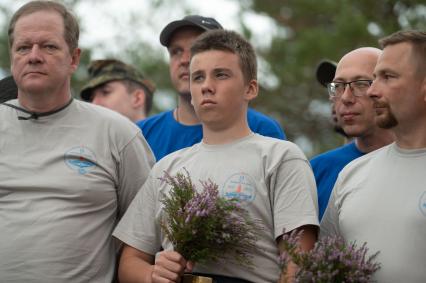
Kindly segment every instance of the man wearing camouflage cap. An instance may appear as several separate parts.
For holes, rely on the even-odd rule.
[[[89,81],[82,89],[80,95],[82,99],[115,111],[127,117],[135,123],[145,118],[151,109],[152,105],[152,100],[155,87],[153,83],[142,75],[136,68],[121,61],[113,59],[107,59],[105,60],[98,60],[92,61],[88,68],[89,76]]]

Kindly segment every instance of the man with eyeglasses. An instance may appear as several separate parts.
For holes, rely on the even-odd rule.
[[[382,267],[373,275],[372,282],[398,283],[402,282],[419,283],[426,283],[426,143],[426,31],[406,31],[397,32],[378,41],[383,49],[374,70],[374,80],[366,94],[374,101],[375,121],[380,127],[393,130],[395,137],[395,142],[376,151],[359,158],[346,166],[339,175],[321,224],[321,236],[341,236],[347,244],[355,241],[360,245],[365,242],[371,254],[379,250],[377,260]]]
[[[338,121],[344,131],[349,137],[353,138],[352,142],[330,151],[321,154],[313,158],[311,162],[317,185],[319,209],[319,219],[321,220],[327,206],[330,195],[339,173],[349,162],[367,153],[389,144],[393,141],[393,136],[392,132],[386,129],[379,128],[374,122],[375,112],[373,106],[373,102],[367,95],[367,91],[372,82],[374,68],[381,53],[380,49],[368,47],[364,47],[352,51],[343,56],[337,66],[333,81],[327,85],[328,90],[331,101],[335,104],[335,108]]]

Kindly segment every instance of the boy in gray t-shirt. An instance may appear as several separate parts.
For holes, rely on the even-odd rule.
[[[295,229],[305,229],[301,242],[303,250],[311,248],[315,242],[318,223],[317,215],[315,182],[308,161],[300,150],[292,143],[255,134],[250,131],[247,122],[246,114],[249,102],[257,96],[258,88],[256,77],[256,58],[252,46],[235,32],[218,30],[207,32],[199,37],[192,47],[190,75],[192,102],[197,115],[203,123],[203,140],[194,146],[178,151],[162,159],[155,165],[143,187],[137,195],[115,230],[113,235],[125,243],[121,259],[119,273],[121,282],[131,282],[137,278],[142,282],[156,282],[162,278],[177,282],[185,270],[204,274],[231,277],[232,282],[278,282],[281,272],[278,262],[278,243],[284,229],[289,232]],[[160,220],[164,214],[160,198],[169,192],[169,187],[158,179],[166,171],[173,176],[185,168],[194,180],[211,180],[218,184],[222,196],[238,196],[242,205],[248,210],[252,218],[258,220],[263,226],[257,245],[259,251],[253,254],[254,264],[253,269],[227,262],[226,264],[210,262],[194,265],[172,249],[172,245],[161,231]]]

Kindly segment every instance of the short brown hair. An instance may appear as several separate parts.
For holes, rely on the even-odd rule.
[[[145,85],[143,85],[140,83],[132,80],[126,79],[119,81],[122,82],[126,89],[129,94],[139,89],[143,90],[145,94],[145,99],[144,110],[146,115],[148,115],[152,108],[153,100],[153,95],[152,91],[148,89]]]
[[[58,12],[62,16],[64,25],[64,38],[68,46],[70,54],[78,47],[79,33],[79,26],[77,21],[73,14],[63,5],[57,2],[51,1],[31,1],[24,5],[16,11],[11,20],[8,28],[9,46],[11,49],[14,39],[13,34],[16,23],[20,17],[31,14],[35,12],[42,11],[53,11]]]
[[[379,40],[379,43],[382,48],[385,48],[386,46],[393,45],[401,43],[408,43],[412,45],[413,54],[416,58],[418,63],[418,73],[424,76],[426,73],[426,32],[422,31],[412,30],[406,30],[404,31],[399,31],[392,34]]]
[[[242,71],[245,83],[249,82],[257,79],[257,64],[255,52],[251,44],[236,32],[228,30],[213,30],[205,32],[196,39],[191,48],[191,58],[198,53],[211,50],[216,50],[227,51],[238,55],[241,69]]]

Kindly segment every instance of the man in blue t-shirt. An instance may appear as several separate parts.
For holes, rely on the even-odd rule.
[[[343,56],[336,67],[335,72],[334,79],[327,84],[329,94],[332,102],[335,106],[336,115],[338,122],[348,137],[353,138],[352,142],[336,149],[326,152],[315,157],[311,161],[311,163],[317,184],[320,221],[326,209],[330,195],[339,172],[351,161],[367,153],[377,149],[390,143],[394,140],[394,134],[389,130],[379,128],[375,123],[375,111],[373,107],[373,102],[366,94],[368,89],[372,82],[374,68],[381,53],[381,50],[376,48],[364,47],[352,51]],[[320,81],[324,86],[325,82]],[[333,72],[332,68],[328,71]]]
[[[202,137],[202,127],[191,103],[191,96],[189,88],[189,71],[190,49],[193,42],[204,31],[223,28],[215,19],[196,15],[192,15],[170,23],[163,29],[160,35],[160,42],[163,46],[167,47],[170,59],[169,68],[172,83],[178,94],[178,103],[175,109],[158,114],[144,120],[137,122],[150,146],[153,151],[157,161],[166,155],[177,150],[190,146],[201,141]],[[281,139],[285,139],[285,135],[278,122],[267,116],[249,108],[247,116],[250,129],[254,132],[264,135]]]

